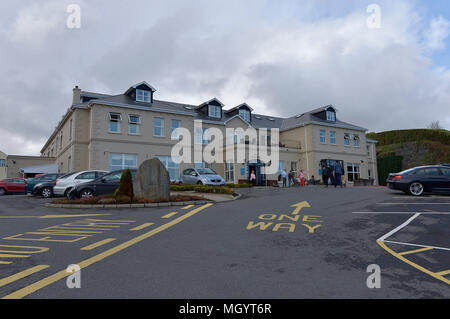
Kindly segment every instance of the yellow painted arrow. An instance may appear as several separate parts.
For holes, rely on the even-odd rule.
[[[53,215],[33,216],[0,216],[0,218],[35,218],[40,219],[59,218],[66,218],[85,217],[90,217],[97,216],[112,215],[110,214],[78,214],[74,215]]]
[[[311,207],[307,201],[302,201],[304,202],[300,202],[293,205],[291,205],[291,207],[295,207],[295,209],[292,213],[293,215],[297,215],[303,208],[307,207],[307,208]]]

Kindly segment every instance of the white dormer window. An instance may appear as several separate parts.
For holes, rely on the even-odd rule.
[[[335,112],[331,111],[326,111],[327,122],[328,121],[334,121],[332,122],[336,121],[336,116]]]
[[[208,116],[210,117],[221,118],[221,108],[219,106],[213,105],[208,105]]]
[[[136,90],[136,101],[141,102],[145,102],[150,103],[150,91],[143,90],[137,89]]]
[[[242,117],[245,121],[250,122],[250,114],[249,110],[245,109],[239,109],[239,113],[240,117]]]

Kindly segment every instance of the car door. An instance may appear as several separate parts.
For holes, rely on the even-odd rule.
[[[441,174],[442,172],[441,178],[442,176],[442,187],[443,191],[448,192],[450,192],[450,167],[448,168],[440,168]]]
[[[14,179],[15,188],[15,192],[19,193],[23,193],[24,192],[25,184],[24,180],[22,179]]]
[[[95,189],[96,193],[97,196],[109,194],[113,194],[118,187],[119,187],[121,175],[122,175],[122,172],[117,172],[115,173],[108,174],[102,177],[95,186],[96,190]]]
[[[182,174],[182,182],[186,184],[192,184],[192,182],[191,178],[190,173],[192,170],[193,169],[185,169]]]
[[[427,168],[423,169],[423,177],[427,186],[428,190],[430,190],[433,192],[439,192],[443,191],[443,177],[439,168],[435,167],[430,167],[432,168]]]
[[[79,175],[74,179],[75,184],[74,186],[90,181],[95,179],[96,177],[96,172],[94,171],[90,171],[92,172],[86,172]]]

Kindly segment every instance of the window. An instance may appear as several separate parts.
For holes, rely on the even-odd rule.
[[[137,166],[137,155],[133,154],[111,153],[110,154],[110,171],[119,170],[129,168],[136,168]]]
[[[221,110],[220,106],[212,105],[208,105],[208,116],[217,118],[221,118]]]
[[[424,175],[439,176],[441,174],[438,168],[425,168],[427,169],[422,169],[418,170],[415,174],[420,175]]]
[[[74,120],[70,119],[70,130],[69,135],[70,133],[69,138],[70,141],[72,138],[73,123],[73,121]]]
[[[171,120],[171,139],[175,139],[176,140],[180,138],[179,130],[176,130],[181,127],[181,121],[179,120]]]
[[[278,164],[278,174],[281,174],[284,169],[284,163],[283,161],[279,161]]]
[[[213,169],[213,163],[210,163],[202,162],[200,163],[194,163],[194,168],[198,169],[202,168],[206,168]]]
[[[232,162],[225,162],[225,180],[228,182],[233,182],[234,180],[234,163]]]
[[[87,173],[83,173],[77,176],[75,179],[95,179],[96,177],[96,176],[95,172],[85,172]]]
[[[325,130],[320,130],[320,142],[321,144],[325,144]]]
[[[450,177],[450,168],[442,168],[440,169],[443,175],[446,176]]]
[[[292,171],[296,172],[297,170],[297,162],[291,162],[291,171]]]
[[[353,139],[354,148],[355,147],[359,147],[359,136],[355,135]]]
[[[136,89],[136,101],[142,102],[146,102],[149,103],[150,101],[150,91]]]
[[[327,111],[326,113],[327,121],[333,121],[333,123],[336,119],[335,112],[331,111]]]
[[[348,180],[349,181],[354,182],[355,180],[359,180],[360,178],[360,168],[359,164],[355,164],[349,163],[347,164]]]
[[[239,109],[239,114],[245,121],[250,122],[250,114],[249,110],[245,109]]]
[[[70,155],[68,158],[68,172],[71,172],[72,170],[72,160]]]
[[[61,132],[60,139],[60,149],[62,149],[63,145],[63,132]]]
[[[120,181],[120,180],[122,173],[123,172],[115,172],[117,173],[113,173],[105,175],[103,178],[106,182],[111,182]]]
[[[0,159],[0,167],[5,167],[6,165],[6,160],[4,159]]]
[[[344,136],[344,145],[346,146],[350,146],[350,135],[347,133],[345,133]]]
[[[140,133],[140,127],[141,121],[140,116],[134,115],[129,115],[129,120],[128,133],[134,135],[139,135]]]
[[[330,133],[330,144],[335,145],[336,143],[336,132],[332,131]]]
[[[201,144],[205,145],[209,143],[209,139],[207,137],[207,128],[195,128],[195,132],[194,139],[195,144]]]
[[[369,145],[366,145],[367,155],[370,156],[370,149]]]
[[[174,162],[170,156],[156,156],[161,162],[165,167],[169,173],[170,179],[171,181],[178,180],[179,178],[179,164]]]
[[[114,133],[120,133],[120,122],[122,119],[121,114],[117,113],[109,113],[109,120],[110,118],[109,127],[109,132]]]
[[[154,118],[154,136],[163,137],[164,135],[164,119],[160,118]]]

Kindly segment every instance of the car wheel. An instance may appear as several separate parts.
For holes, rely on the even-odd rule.
[[[410,184],[408,188],[410,194],[414,196],[420,196],[422,195],[424,191],[424,187],[421,183],[417,182],[414,182]]]
[[[80,198],[90,198],[94,196],[94,194],[92,190],[88,189],[83,189],[80,193]]]
[[[70,195],[71,188],[67,188],[69,189],[65,190],[64,195],[64,197],[68,197],[66,198],[70,199],[69,193]]]
[[[6,190],[2,188],[0,188],[0,196],[6,195]]]
[[[52,189],[50,187],[46,187],[42,190],[41,194],[44,198],[48,198],[52,197]]]

